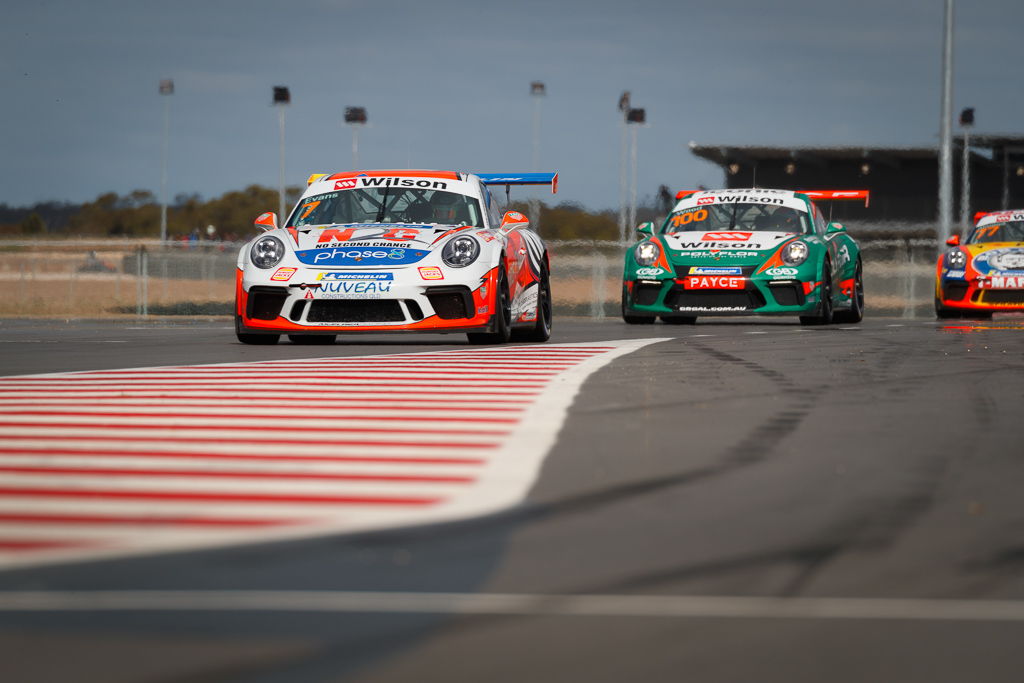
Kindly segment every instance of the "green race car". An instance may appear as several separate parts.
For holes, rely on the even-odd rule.
[[[797,315],[803,324],[860,323],[864,310],[863,271],[859,246],[839,223],[828,223],[813,200],[868,199],[867,191],[795,191],[766,189],[679,192],[678,202],[659,230],[650,222],[637,227],[641,241],[626,251],[622,295],[622,317],[628,324],[652,324],[656,318],[671,324],[693,324],[698,316],[745,315]]]

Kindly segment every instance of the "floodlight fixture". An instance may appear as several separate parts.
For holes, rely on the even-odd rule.
[[[274,105],[289,105],[291,102],[290,92],[288,87],[284,86],[273,86],[273,97],[272,101]]]
[[[346,124],[351,124],[355,125],[366,124],[368,120],[366,108],[362,107],[352,106],[346,106],[344,113],[344,120]]]
[[[974,114],[975,110],[973,107],[969,107],[962,110],[959,117],[959,126],[966,128],[974,125]]]
[[[644,124],[646,121],[645,109],[641,108],[630,108],[626,115],[626,119],[627,123],[640,124]]]
[[[546,88],[544,83],[539,81],[533,81],[530,85],[530,94],[533,96],[546,96]]]
[[[168,78],[159,80],[159,95],[170,95],[174,94],[174,84],[173,79]]]

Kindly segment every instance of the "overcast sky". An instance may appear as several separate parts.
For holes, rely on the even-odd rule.
[[[345,105],[366,106],[371,124],[359,132],[361,168],[434,168],[503,172],[529,170],[531,163],[531,81],[543,80],[541,168],[561,172],[560,199],[599,209],[617,206],[621,118],[615,106],[622,90],[631,90],[633,105],[647,110],[649,125],[639,131],[639,195],[652,195],[661,183],[675,189],[724,183],[718,167],[693,157],[686,143],[935,146],[939,122],[942,0],[777,0],[623,0],[405,1],[391,0],[137,0],[133,1],[5,0],[0,32],[0,201],[19,207],[43,200],[87,201],[106,191],[159,190],[163,101],[158,93],[159,78],[175,79],[170,118],[169,194],[198,193],[207,198],[254,183],[278,186],[278,114],[270,104],[272,85],[289,85],[294,103],[286,110],[288,184],[302,184],[309,173],[351,169],[351,132],[341,122]],[[1024,82],[1020,43],[1024,4],[1021,0],[958,0],[956,15],[954,108],[976,106],[978,132],[1024,133]]]

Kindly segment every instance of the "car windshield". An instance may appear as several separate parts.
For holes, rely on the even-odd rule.
[[[298,227],[309,225],[364,223],[379,223],[448,224],[484,227],[480,205],[476,198],[448,191],[414,188],[383,187],[335,191],[303,198],[291,215],[286,227]]]
[[[1009,222],[998,223],[976,228],[966,243],[1016,242],[1024,242],[1024,221],[1007,221]]]
[[[663,229],[663,233],[670,234],[689,231],[713,231],[726,230],[765,231],[795,233],[805,233],[809,231],[809,223],[806,213],[788,207],[771,204],[751,203],[717,203],[690,207],[678,210],[669,215]]]

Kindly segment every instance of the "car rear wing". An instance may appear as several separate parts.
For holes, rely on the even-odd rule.
[[[865,207],[869,206],[870,194],[869,190],[798,190],[797,192],[805,195],[813,200],[822,201],[831,201],[856,200],[863,199]]]
[[[797,190],[793,192],[805,195],[812,200],[823,201],[857,200],[864,199],[865,206],[869,206],[870,191],[866,190]],[[702,190],[680,190],[676,195],[677,201]]]
[[[507,186],[516,185],[550,185],[552,194],[556,194],[558,187],[558,172],[551,173],[531,172],[529,173],[475,173],[485,185],[503,185]]]

